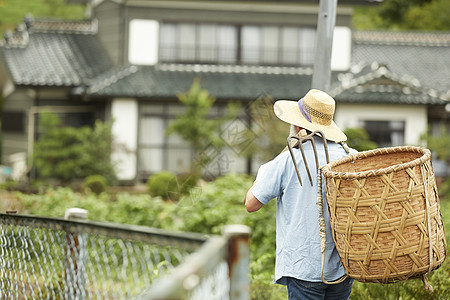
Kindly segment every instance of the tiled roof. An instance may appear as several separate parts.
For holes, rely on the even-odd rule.
[[[355,31],[353,34],[353,41],[359,44],[394,45],[405,45],[428,46],[439,46],[450,47],[450,33],[442,32],[410,32],[388,31]]]
[[[92,97],[122,97],[159,98],[173,98],[179,93],[188,91],[195,77],[200,78],[200,85],[219,99],[253,100],[263,93],[269,95],[276,99],[298,99],[308,91],[311,84],[312,74],[310,69],[231,66],[183,65],[162,65],[155,67],[139,67],[131,65],[109,72],[108,72],[97,79],[85,92]],[[419,82],[410,78],[400,77],[391,72],[386,67],[373,64],[349,73],[333,73],[333,88],[330,92],[338,102],[404,104],[440,104],[447,103],[437,91],[421,87]]]
[[[378,103],[413,104],[447,104],[448,100],[446,95],[436,90],[428,88],[422,86],[418,80],[410,76],[399,76],[389,70],[386,66],[373,63],[372,65],[360,67],[356,66],[349,73],[342,73],[337,76],[338,80],[334,85],[330,93],[337,101],[368,103]]]
[[[73,94],[85,94],[97,98],[114,97],[175,98],[177,94],[189,90],[195,77],[199,77],[201,86],[219,99],[253,100],[263,93],[270,95],[277,99],[297,99],[306,93],[311,86],[312,68],[212,65],[195,65],[161,64],[154,66],[137,66],[131,65],[115,68],[96,36],[97,22],[78,21],[66,22],[46,20],[31,21],[27,20],[19,31],[7,37],[0,49],[15,85],[46,86],[71,86]],[[431,104],[450,100],[450,66],[450,34],[422,33],[402,33],[358,31],[354,33],[353,57],[353,67],[349,72],[333,74],[331,94],[340,102]]]
[[[263,93],[270,95],[276,98],[296,99],[307,92],[311,84],[312,69],[290,68],[273,68],[234,66],[183,65],[161,65],[156,67],[144,67],[128,66],[106,74],[99,79],[85,91],[93,97],[104,96],[120,96],[154,98],[159,97],[174,97],[179,93],[186,92],[192,85],[194,78],[198,77],[202,88],[206,89],[218,99],[230,99],[253,100]]]
[[[95,34],[96,25],[89,22],[77,22],[35,21],[29,30],[23,29],[12,34],[10,39],[6,39],[0,49],[1,53],[15,84],[20,85],[43,86],[75,86],[87,84],[94,78],[112,67],[112,62]]]
[[[98,30],[98,23],[96,19],[87,21],[85,20],[69,20],[63,22],[59,20],[43,19],[39,19],[37,20],[33,20],[30,28],[32,32],[55,32],[68,33],[91,34],[96,34]]]
[[[430,33],[408,32],[388,32],[366,31],[356,31],[353,35],[353,44],[352,63],[355,65],[360,64],[369,65],[375,62],[379,64],[387,65],[391,72],[400,76],[409,76],[415,78],[424,87],[436,90],[441,93],[446,94],[445,98],[450,99],[450,33]]]

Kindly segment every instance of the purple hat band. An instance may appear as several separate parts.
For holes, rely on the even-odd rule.
[[[309,114],[305,109],[305,104],[303,98],[301,98],[298,102],[298,104],[300,111],[305,118],[311,123],[312,123],[312,121]]]

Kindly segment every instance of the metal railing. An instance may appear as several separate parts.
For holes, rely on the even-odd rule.
[[[248,299],[248,227],[227,227],[223,236],[206,237],[202,234],[169,232],[146,227],[86,221],[87,212],[80,210],[66,212],[66,218],[50,218],[11,214],[0,214],[0,299]]]

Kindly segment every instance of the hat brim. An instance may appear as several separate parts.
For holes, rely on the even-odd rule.
[[[333,120],[330,125],[323,125],[315,123],[312,123],[305,118],[301,112],[297,101],[285,100],[277,100],[274,105],[274,112],[279,119],[287,123],[301,127],[306,129],[310,131],[314,131],[319,130],[323,132],[326,139],[336,142],[342,142],[347,140],[346,135],[337,126]]]

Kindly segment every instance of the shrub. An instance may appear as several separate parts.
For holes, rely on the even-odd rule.
[[[130,195],[126,193],[119,193],[113,203],[106,193],[85,195],[74,192],[68,188],[47,189],[45,193],[35,194],[14,193],[23,205],[24,213],[54,217],[63,217],[66,208],[75,207],[87,209],[91,220],[141,225],[162,228],[167,230],[190,231],[219,234],[224,225],[237,223],[249,225],[252,229],[250,244],[251,250],[250,273],[251,283],[251,296],[254,300],[277,299],[287,299],[285,287],[274,284],[273,279],[275,252],[275,225],[276,201],[272,201],[256,213],[247,214],[241,200],[252,183],[252,178],[244,175],[229,174],[199,187],[193,187],[188,194],[182,195],[177,203],[164,201],[159,197],[152,197],[148,194],[138,195]],[[429,282],[434,288],[433,294],[428,294],[423,287],[420,279],[408,280],[393,284],[379,285],[381,284],[355,282],[350,300],[367,299],[450,299],[450,260],[447,259],[439,269],[434,271],[428,276]],[[447,242],[450,238],[450,195],[446,194],[441,199],[441,207]],[[168,182],[167,178],[163,183],[167,188]],[[176,183],[173,173],[170,177]]]
[[[87,177],[86,177],[83,182],[83,188],[88,189],[92,192],[96,194],[101,194],[99,193],[105,192],[108,185],[107,181],[105,177],[101,175],[91,175]]]
[[[16,181],[12,179],[9,179],[2,183],[0,183],[0,189],[9,190],[9,191],[14,190],[18,187],[19,183]]]
[[[343,132],[346,134],[347,138],[347,142],[348,146],[357,150],[358,151],[362,151],[369,150],[377,148],[377,144],[375,142],[371,141],[369,135],[365,129],[361,128],[348,128]]]
[[[106,177],[109,183],[114,183],[116,180],[115,172],[113,163],[110,158],[111,154],[112,135],[111,130],[112,126],[112,122],[104,123],[98,120],[92,128],[87,126],[78,128],[67,126],[63,126],[62,122],[58,115],[54,113],[47,112],[41,114],[39,118],[39,129],[42,133],[34,145],[34,149],[32,159],[39,179],[55,179],[65,184],[75,180],[80,180],[91,175],[100,174]]]
[[[185,195],[189,194],[192,188],[196,187],[199,179],[199,175],[189,174],[182,174],[178,176],[179,188],[180,194]]]
[[[171,172],[167,171],[162,171],[149,177],[147,184],[147,189],[151,196],[156,197],[158,196],[167,199],[178,200],[179,196],[179,192],[178,181],[177,176]]]

